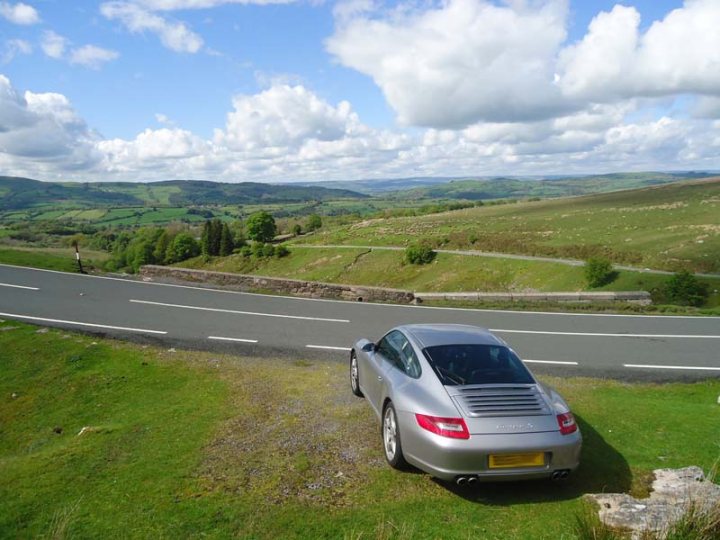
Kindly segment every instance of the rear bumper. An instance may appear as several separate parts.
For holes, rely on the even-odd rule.
[[[548,478],[557,470],[574,470],[578,467],[582,442],[582,438],[579,430],[569,435],[561,435],[559,431],[532,433],[517,433],[482,435],[471,435],[469,439],[465,440],[442,437],[419,427],[413,415],[409,413],[400,413],[400,425],[404,457],[408,462],[437,478],[450,481],[459,476],[474,476],[484,481],[521,480],[527,479]],[[541,452],[545,455],[543,466],[495,469],[489,468],[489,454],[511,454]]]

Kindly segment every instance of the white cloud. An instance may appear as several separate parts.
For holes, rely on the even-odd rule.
[[[4,75],[0,75],[0,166],[6,171],[42,176],[67,171],[81,171],[85,174],[94,167],[101,157],[94,147],[97,137],[77,115],[67,99],[63,95],[52,93],[35,93],[28,91],[21,95]]]
[[[7,2],[0,2],[0,15],[12,23],[19,25],[32,25],[40,22],[40,18],[36,9],[31,6],[21,2],[14,4]]]
[[[99,68],[105,63],[116,59],[120,56],[118,52],[91,45],[85,45],[72,51],[69,60],[71,64],[76,64],[95,69]]]
[[[100,9],[102,15],[111,20],[118,20],[131,32],[135,33],[150,32],[156,34],[164,46],[176,52],[195,53],[201,49],[204,43],[202,37],[191,30],[183,23],[178,21],[170,21],[137,5],[122,1],[114,1],[101,4]]]
[[[296,0],[136,0],[136,2],[150,10],[161,11],[166,11],[188,9],[202,9],[211,8],[227,4],[254,4],[258,5],[291,3]]]
[[[606,101],[629,97],[674,95],[684,93],[711,94],[720,95],[720,27],[720,3],[716,0],[686,0],[684,7],[669,12],[664,19],[654,22],[644,34],[639,31],[640,15],[634,7],[615,6],[611,12],[599,13],[592,22],[586,35],[580,42],[562,51],[559,67],[560,73],[559,85],[567,96],[595,101]]]
[[[251,96],[238,96],[233,99],[234,111],[228,114],[226,129],[222,131],[216,131],[215,141],[230,148],[242,150],[260,148],[296,146],[306,140],[311,139],[329,141],[340,139],[348,134],[361,129],[357,115],[353,113],[348,102],[341,102],[334,108],[303,87],[278,84],[258,94]]]
[[[17,55],[22,54],[26,55],[31,54],[33,49],[30,43],[21,39],[11,39],[5,42],[5,48],[3,52],[0,56],[0,62],[6,64],[12,61]]]
[[[60,59],[64,56],[65,50],[68,44],[68,40],[62,36],[53,31],[47,31],[43,33],[41,41],[41,47],[44,53],[48,56],[55,59]]]
[[[346,11],[335,33],[326,43],[327,49],[344,65],[371,76],[396,112],[401,123],[439,127],[459,127],[478,121],[520,121],[550,117],[574,106],[563,98],[553,82],[556,55],[566,36],[567,1],[550,0],[535,8],[522,2],[503,7],[481,0],[450,0],[439,7],[417,10],[404,7],[375,16],[361,11],[359,15],[349,16]]]

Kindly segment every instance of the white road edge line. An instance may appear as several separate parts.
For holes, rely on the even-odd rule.
[[[45,318],[8,313],[0,313],[0,316],[33,321],[48,322],[73,325],[97,328],[102,328],[116,330],[164,335],[168,333],[164,331],[114,326],[91,323]]]
[[[314,349],[331,350],[343,351],[346,352],[351,350],[351,348],[349,347],[326,346],[321,345],[306,345],[306,348]]]
[[[653,369],[660,369],[683,370],[701,370],[716,371],[720,371],[720,367],[687,366],[654,365],[634,364],[623,364],[623,367],[628,368]]]
[[[24,286],[12,284],[4,283],[0,283],[0,286],[5,287],[16,288],[30,290],[36,291],[40,290],[40,289],[36,287]]]
[[[559,312],[545,311],[528,311],[474,308],[464,308],[414,305],[392,304],[366,302],[362,305],[388,308],[432,310],[461,311],[489,313],[502,313],[524,315],[550,315],[576,317],[613,317],[632,318],[673,319],[712,320],[720,318],[716,316],[651,315]],[[147,281],[141,281],[118,277],[90,275],[29,267],[0,263],[0,267],[4,267],[43,272],[60,274],[82,278],[90,278],[124,282],[132,284],[161,286],[247,296],[259,296],[267,298],[274,298],[289,299],[308,302],[321,302],[351,304],[358,305],[356,301],[300,297],[285,295],[271,295],[239,291],[235,291],[213,288]]]
[[[666,338],[689,339],[720,339],[720,335],[682,335],[648,334],[603,333],[581,333],[567,332],[545,331],[517,330],[511,329],[490,329],[491,332],[506,333],[533,334],[555,335],[576,336],[605,337],[649,338]]]
[[[523,359],[523,362],[529,363],[544,364],[563,365],[574,366],[578,366],[578,362],[570,361],[557,361],[543,360],[539,360]]]
[[[225,337],[217,336],[208,336],[207,340],[208,338],[209,340],[226,341],[236,342],[251,343],[256,343],[259,341],[257,340],[248,339],[240,338]]]
[[[175,308],[215,312],[236,314],[258,316],[304,320],[328,322],[349,323],[350,321],[346,319],[337,319],[287,315],[245,311],[216,308],[165,303],[132,299],[128,302],[141,304]]]

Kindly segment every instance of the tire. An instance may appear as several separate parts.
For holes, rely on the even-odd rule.
[[[397,420],[397,415],[392,402],[388,402],[383,411],[381,432],[384,452],[386,460],[391,467],[398,470],[407,470],[408,466],[403,454],[399,428]]]
[[[353,394],[358,397],[365,397],[359,387],[359,374],[357,358],[355,351],[352,351],[350,361],[350,377],[351,389]]]

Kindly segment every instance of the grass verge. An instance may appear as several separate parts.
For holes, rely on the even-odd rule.
[[[73,251],[69,248],[62,249],[44,248],[4,248],[0,247],[0,263],[37,268],[69,272],[78,272],[78,266]],[[97,263],[105,255],[95,251],[92,258],[82,258],[84,270],[89,271],[95,268]]]
[[[696,464],[709,470],[720,450],[720,380],[662,386],[576,378],[547,378],[565,395],[577,415],[585,438],[581,470],[564,485],[536,482],[479,485],[478,489],[458,490],[423,474],[392,472],[383,461],[377,423],[366,403],[349,394],[345,363],[320,361],[311,357],[289,361],[181,351],[174,352],[7,321],[0,324],[0,363],[0,529],[4,536],[108,537],[325,538],[572,538],[576,512],[581,511],[583,493],[611,491],[645,494],[651,469]]]

